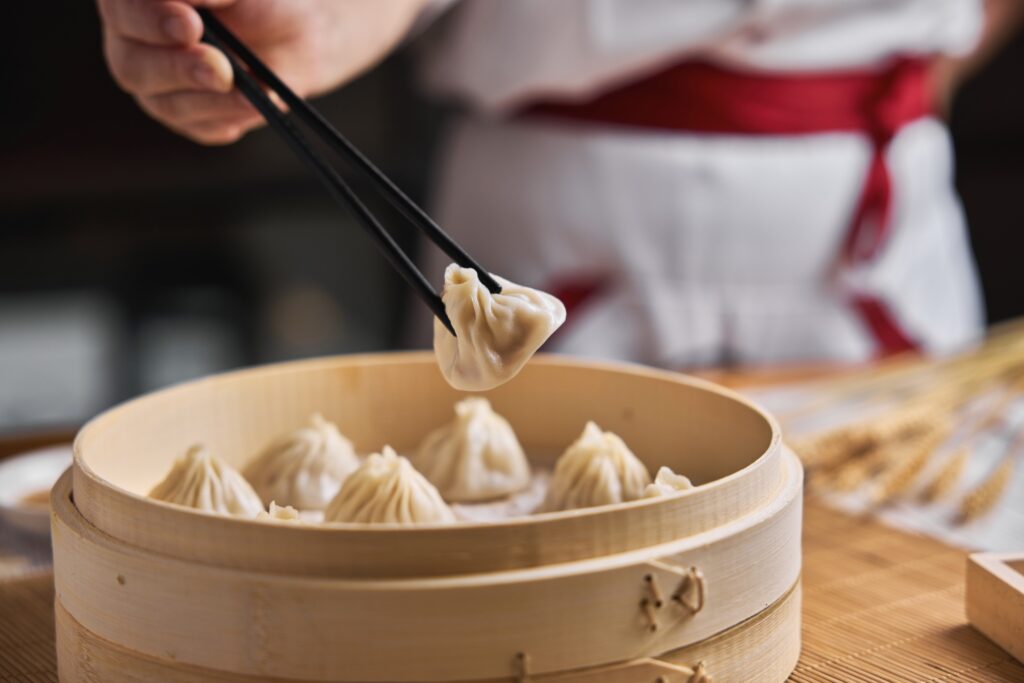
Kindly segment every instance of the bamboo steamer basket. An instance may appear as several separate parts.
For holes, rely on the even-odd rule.
[[[539,357],[511,382],[487,394],[496,410],[510,420],[535,466],[548,467],[590,419],[621,435],[652,472],[664,464],[691,477],[698,487],[677,496],[493,522],[419,526],[275,524],[207,514],[148,499],[145,494],[189,445],[201,441],[238,468],[272,438],[319,412],[338,425],[363,453],[387,444],[408,453],[429,430],[451,419],[451,407],[462,395],[446,385],[429,353],[341,357],[268,366],[187,383],[128,402],[94,419],[77,436],[74,465],[54,489],[52,504],[59,674],[62,681],[276,682],[299,681],[710,681],[783,681],[799,655],[799,586],[802,471],[771,417],[730,391],[681,375],[631,366]]]

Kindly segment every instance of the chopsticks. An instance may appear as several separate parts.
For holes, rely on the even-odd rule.
[[[387,259],[451,333],[455,333],[440,297],[425,277],[340,175],[311,144],[285,111],[281,110],[263,90],[264,85],[279,96],[295,116],[336,153],[369,178],[377,191],[408,220],[460,266],[475,269],[480,280],[491,293],[500,293],[501,286],[414,202],[313,108],[295,93],[215,17],[209,10],[199,9],[204,25],[203,40],[222,51],[227,57],[232,68],[236,87],[253,105],[296,154],[321,181],[335,200],[351,209],[360,223],[381,249]]]

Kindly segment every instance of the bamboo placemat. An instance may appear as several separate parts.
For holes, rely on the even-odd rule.
[[[803,655],[791,680],[797,683],[960,682],[1024,682],[1024,667],[968,625],[963,610],[964,553],[926,538],[911,536],[870,521],[850,518],[809,501],[805,515],[803,597]],[[52,575],[48,573],[0,582],[0,683],[55,683],[53,600]]]
[[[966,554],[929,538],[913,536],[869,520],[849,517],[809,501],[804,518],[803,621],[803,652],[792,681],[799,683],[861,683],[887,681],[914,683],[960,681],[1024,682],[1024,667],[969,625],[964,614],[964,581]]]
[[[57,681],[55,655],[53,601],[54,593],[52,572],[42,571],[15,579],[0,580],[0,683],[44,683]]]

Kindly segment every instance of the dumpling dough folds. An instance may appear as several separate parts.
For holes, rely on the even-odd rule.
[[[488,500],[511,494],[527,487],[530,482],[530,466],[516,435],[507,420],[495,413],[486,399],[478,397],[469,397],[456,404],[454,421],[430,433],[421,444],[413,460],[416,469],[435,485],[444,499],[453,502],[470,502]]]
[[[371,454],[356,471],[346,479],[341,489],[325,510],[324,521],[329,522],[422,524],[455,522],[454,514],[431,483],[418,472],[406,458],[398,455],[386,445],[380,454]]]
[[[301,523],[301,518],[297,509],[291,506],[278,506],[275,501],[271,501],[268,511],[261,511],[257,517],[261,521],[270,521],[292,523]]]
[[[662,466],[658,471],[653,483],[649,484],[645,489],[644,494],[644,498],[659,497],[669,495],[694,488],[691,482],[687,477],[676,473],[668,467]]]
[[[323,510],[338,491],[346,477],[359,466],[359,460],[350,441],[342,435],[334,424],[325,420],[318,414],[314,414],[307,425],[285,435],[267,446],[242,472],[262,499],[279,501],[282,505],[293,506],[302,510]]]
[[[494,275],[503,290],[498,294],[493,294],[481,283],[475,270],[452,264],[446,268],[442,298],[448,315],[457,336],[453,336],[438,319],[434,321],[434,350],[443,375],[454,388],[466,391],[485,391],[500,385],[512,378],[565,320],[566,310],[562,302],[547,293],[512,283]]]
[[[542,511],[558,511],[625,502],[641,498],[651,480],[645,465],[633,454],[620,437],[610,432],[603,432],[594,422],[588,422],[582,434],[563,454],[556,463]]]
[[[185,455],[177,460],[166,477],[150,491],[149,497],[163,501],[210,512],[248,517],[255,517],[265,509],[258,495],[240,473],[201,445],[193,445]]]

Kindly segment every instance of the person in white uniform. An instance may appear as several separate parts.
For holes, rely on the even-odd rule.
[[[670,366],[822,360],[857,361],[914,348],[935,351],[954,349],[979,335],[983,311],[961,209],[953,187],[951,147],[947,128],[931,113],[929,79],[936,57],[971,53],[984,33],[985,7],[981,0],[691,0],[464,0],[455,3],[418,0],[100,0],[108,61],[115,78],[150,113],[176,131],[205,143],[229,143],[260,123],[258,115],[234,92],[223,56],[198,42],[202,27],[191,5],[209,5],[303,95],[333,89],[377,61],[427,14],[447,14],[429,32],[423,55],[424,82],[432,92],[461,99],[469,109],[455,127],[438,175],[435,210],[439,222],[488,268],[512,280],[560,294],[570,309],[569,320],[550,345],[557,351]],[[444,260],[428,255],[428,272],[442,273]]]

